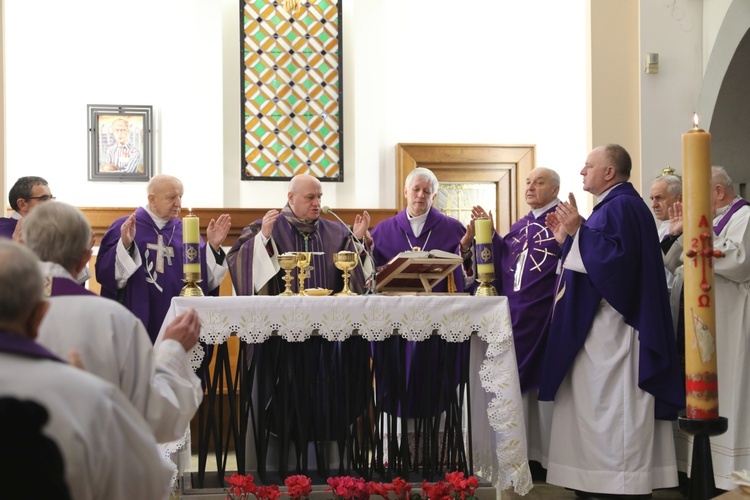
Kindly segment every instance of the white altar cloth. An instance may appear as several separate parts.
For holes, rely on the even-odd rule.
[[[165,328],[175,317],[191,307],[198,311],[202,324],[200,339],[208,344],[222,344],[233,334],[246,343],[262,343],[274,334],[292,342],[303,342],[316,333],[331,341],[341,341],[358,334],[370,341],[381,341],[393,335],[400,335],[408,340],[421,341],[436,333],[449,342],[460,342],[471,338],[471,414],[474,473],[502,490],[513,487],[516,493],[524,496],[532,487],[531,475],[528,467],[520,388],[507,297],[447,296],[367,296],[314,297],[286,296],[174,297],[157,341],[161,339]],[[204,354],[200,344],[190,354],[195,368],[200,366]]]

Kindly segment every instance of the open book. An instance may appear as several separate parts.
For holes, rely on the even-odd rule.
[[[437,249],[429,251],[409,251],[399,253],[378,271],[376,288],[378,292],[384,291],[405,292],[432,292],[433,287],[447,277],[457,267],[463,264],[463,259],[458,255]]]

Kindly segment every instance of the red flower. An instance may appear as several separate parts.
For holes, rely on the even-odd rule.
[[[294,475],[286,478],[284,482],[287,488],[288,494],[294,499],[300,499],[309,496],[312,491],[312,487],[310,478],[304,475]]]
[[[374,482],[370,481],[368,484],[369,490],[370,488],[371,495],[378,495],[382,497],[387,500],[389,499],[389,492],[394,490],[394,485],[386,483]]]
[[[254,494],[260,500],[277,500],[281,495],[278,485],[270,485],[258,487]]]
[[[427,481],[422,481],[422,489],[425,497],[429,500],[450,500],[451,496],[450,497],[451,488],[447,483],[443,481],[439,481],[433,484],[428,483]]]
[[[324,491],[332,491],[336,497],[346,500],[367,500],[370,495],[370,491],[369,484],[362,478],[355,479],[349,476],[343,476],[339,477],[332,477],[328,478],[327,482],[330,486]]]
[[[225,477],[225,481],[231,485],[228,492],[232,495],[237,495],[239,499],[244,499],[247,497],[246,493],[255,493],[257,487],[254,483],[254,477],[250,474],[242,475],[235,473],[230,477]]]
[[[410,492],[413,484],[406,481],[399,477],[394,479],[392,484],[393,486],[393,490],[395,494],[397,499],[402,500],[408,500],[410,496]]]
[[[445,478],[450,485],[451,489],[455,491],[455,496],[459,497],[461,500],[465,500],[467,496],[472,497],[474,496],[474,492],[478,486],[478,481],[475,476],[470,476],[469,478],[465,478],[463,472],[456,471],[458,472],[446,473]]]

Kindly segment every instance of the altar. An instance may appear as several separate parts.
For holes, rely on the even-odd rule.
[[[209,440],[213,441],[215,455],[221,471],[226,465],[226,450],[231,441],[236,447],[237,470],[244,472],[249,465],[240,449],[257,446],[259,450],[248,450],[248,455],[260,460],[254,465],[264,472],[266,443],[262,441],[270,434],[257,431],[262,419],[263,408],[258,408],[257,398],[260,375],[255,376],[250,349],[276,336],[288,343],[324,342],[343,343],[358,337],[357,342],[372,342],[373,348],[393,337],[423,343],[438,335],[449,346],[465,346],[468,350],[467,363],[468,373],[456,390],[458,410],[452,413],[460,434],[447,447],[431,442],[426,428],[422,433],[426,452],[417,457],[426,468],[431,459],[429,449],[435,449],[434,467],[442,471],[446,457],[457,460],[467,473],[479,476],[502,490],[513,487],[518,494],[524,495],[533,487],[527,461],[525,431],[508,303],[506,297],[440,296],[388,296],[370,295],[349,297],[281,297],[259,296],[213,297],[174,297],[160,333],[176,316],[192,307],[198,311],[202,324],[200,342],[189,354],[196,371],[204,364],[207,350],[217,350],[212,377],[205,377],[206,393],[199,415],[199,443],[199,473],[205,470]],[[372,394],[368,405],[356,421],[345,420],[346,433],[340,440],[341,464],[332,475],[349,474],[351,468],[364,477],[373,472],[391,471],[405,449],[407,460],[413,459],[407,447],[398,445],[398,450],[388,449],[397,447],[396,428],[382,425],[384,412],[372,388],[380,367],[370,362],[372,376],[363,378],[362,392]],[[236,375],[231,376],[226,342],[231,335],[241,340]],[[217,401],[220,394],[228,394],[230,415],[227,428],[218,428],[224,411]],[[349,372],[338,367],[333,371],[343,379],[351,379]],[[450,403],[440,399],[441,410]]]

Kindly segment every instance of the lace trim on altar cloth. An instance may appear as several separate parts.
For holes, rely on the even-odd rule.
[[[506,302],[474,297],[425,296],[417,300],[398,300],[392,297],[322,297],[312,300],[293,297],[254,297],[245,302],[222,300],[239,298],[210,298],[205,307],[196,307],[202,322],[200,339],[207,344],[222,344],[232,335],[249,344],[262,343],[275,334],[290,342],[304,342],[316,334],[330,341],[343,341],[356,334],[370,341],[381,341],[397,334],[410,341],[424,341],[436,334],[448,342],[462,342],[475,335],[486,345],[479,373],[479,381],[487,399],[486,407],[491,439],[474,439],[474,473],[502,490],[513,488],[518,495],[526,495],[532,489],[532,481],[527,462],[520,390],[518,384],[517,367],[513,345],[511,321]],[[199,343],[189,354],[192,366],[197,369],[206,355]],[[171,313],[177,314],[199,302],[174,299]]]
[[[186,448],[186,444],[190,442],[190,429],[188,428],[180,439],[172,442],[158,444],[158,447],[163,458],[166,463],[172,467],[172,476],[170,484],[170,495],[176,491],[178,484],[178,477],[184,471],[180,471],[178,464],[180,462],[177,455],[179,454],[182,449]]]

